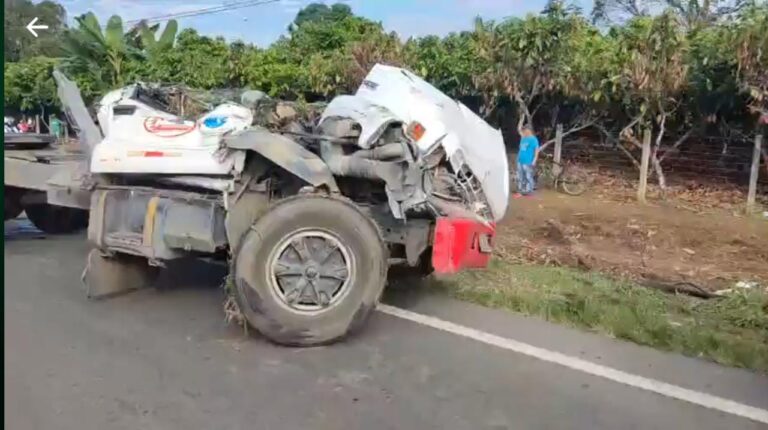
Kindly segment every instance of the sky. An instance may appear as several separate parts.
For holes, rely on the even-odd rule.
[[[528,13],[541,11],[547,0],[340,0],[352,8],[354,13],[382,23],[387,31],[396,31],[402,38],[431,34],[444,35],[451,32],[471,29],[473,20],[477,16],[487,19],[501,19],[511,16],[524,16]],[[206,35],[222,36],[231,41],[238,39],[265,47],[283,34],[299,10],[314,0],[280,0],[273,3],[214,14],[179,19],[180,28],[191,27]],[[103,24],[113,14],[119,15],[127,21],[218,6],[233,0],[58,0],[65,7],[70,18],[92,10]],[[574,3],[580,6],[587,12],[591,11],[592,0],[575,0]],[[331,4],[339,1],[315,1]]]

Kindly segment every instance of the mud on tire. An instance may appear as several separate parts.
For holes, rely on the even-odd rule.
[[[235,282],[235,295],[242,313],[250,325],[273,342],[293,346],[309,346],[334,342],[362,327],[377,303],[385,285],[387,273],[387,252],[376,225],[352,204],[339,199],[317,196],[296,196],[280,202],[260,218],[243,237],[233,259],[233,271]]]

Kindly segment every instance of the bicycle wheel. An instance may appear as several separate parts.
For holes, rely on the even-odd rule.
[[[550,187],[554,184],[554,173],[551,166],[545,163],[541,163],[536,165],[534,169],[534,191],[541,190]]]
[[[576,171],[572,172],[568,171],[564,171],[560,176],[558,180],[559,185],[562,191],[569,195],[576,196],[583,194],[588,189],[588,178],[585,173]]]

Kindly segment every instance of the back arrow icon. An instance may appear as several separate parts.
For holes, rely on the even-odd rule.
[[[46,25],[41,24],[39,25],[34,24],[36,23],[38,19],[39,18],[35,17],[30,22],[26,27],[26,28],[34,37],[38,37],[38,35],[35,31],[37,28],[37,30],[50,28]]]

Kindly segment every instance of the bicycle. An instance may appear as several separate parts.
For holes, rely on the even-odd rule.
[[[543,184],[548,187],[572,196],[578,196],[583,194],[588,188],[588,176],[582,171],[574,169],[553,160],[549,161],[545,161],[539,160],[535,169],[535,177],[536,189]],[[517,190],[520,190],[517,177],[516,171],[512,171],[512,177]]]

